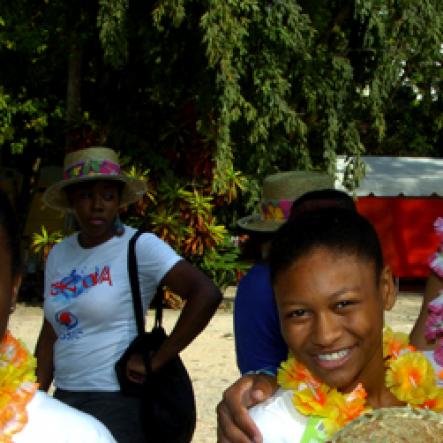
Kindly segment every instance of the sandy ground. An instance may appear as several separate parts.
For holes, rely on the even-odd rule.
[[[223,390],[239,377],[235,361],[232,321],[232,311],[231,302],[233,295],[233,288],[229,288],[226,294],[227,300],[218,311],[208,326],[182,355],[184,361],[193,380],[197,403],[198,421],[193,443],[216,443],[216,423],[215,408],[222,395]],[[32,350],[34,347],[42,319],[42,310],[38,307],[31,307],[20,304],[10,320],[10,329],[16,336],[21,338]],[[387,316],[387,322],[394,330],[409,332],[418,314],[421,302],[421,296],[413,293],[401,293],[394,309]],[[166,329],[170,329],[177,319],[178,311],[165,310],[164,321]]]

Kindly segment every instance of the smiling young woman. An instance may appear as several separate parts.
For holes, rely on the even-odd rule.
[[[383,263],[381,247],[374,229],[367,220],[355,212],[339,208],[326,208],[304,214],[280,228],[273,241],[270,254],[270,274],[280,318],[282,333],[290,352],[288,360],[282,363],[277,376],[280,389],[268,400],[252,408],[250,412],[266,443],[278,443],[312,441],[318,442],[329,441],[340,428],[369,409],[408,405],[417,408],[428,408],[439,412],[443,410],[443,392],[434,369],[435,362],[408,345],[407,339],[388,332],[384,337],[384,311],[392,308],[395,301],[395,291],[391,272]]]
[[[325,248],[319,247],[299,259],[287,269],[280,272],[274,286],[281,321],[282,331],[289,348],[310,371],[330,386],[335,387],[345,392],[351,391],[359,382],[363,383],[368,393],[376,404],[381,394],[376,388],[384,389],[384,366],[382,347],[383,310],[391,308],[395,300],[391,274],[388,268],[384,268],[380,276],[375,278],[375,265],[369,261]]]

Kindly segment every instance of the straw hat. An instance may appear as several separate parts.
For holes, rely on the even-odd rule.
[[[97,180],[113,180],[121,182],[125,184],[121,197],[120,207],[128,205],[137,201],[142,198],[146,191],[146,186],[145,182],[139,179],[125,175],[121,170],[117,154],[113,149],[102,147],[92,147],[68,153],[65,157],[63,171],[63,178],[46,189],[42,197],[43,202],[49,207],[63,211],[68,211],[70,207],[65,190],[66,187],[74,184]]]
[[[363,414],[359,417],[352,421],[337,433],[332,440],[333,443],[359,443],[363,442],[384,443],[391,443],[412,442],[416,443],[443,442],[443,418],[442,414],[423,409],[415,409],[408,407],[396,407],[394,408],[383,408],[374,410]]]
[[[311,191],[327,188],[332,188],[334,183],[333,178],[324,173],[305,171],[288,171],[274,174],[268,176],[264,179],[262,191],[262,197],[259,206],[259,213],[244,217],[238,220],[237,225],[244,230],[260,232],[272,232],[278,229],[281,224],[288,218],[293,201],[305,193]]]

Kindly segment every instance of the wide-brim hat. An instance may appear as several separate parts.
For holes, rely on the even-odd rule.
[[[392,408],[382,408],[367,412],[349,423],[332,438],[332,443],[361,443],[365,442],[382,443],[394,443],[409,442],[420,443],[439,442],[443,441],[443,418],[442,414],[425,409],[416,409],[409,407],[394,407]]]
[[[293,201],[307,192],[328,188],[332,188],[334,181],[332,177],[325,173],[306,171],[297,171],[291,171],[281,172],[267,176],[263,181],[262,196],[259,206],[259,213],[240,218],[237,223],[242,230],[266,233],[275,231],[288,219]]]
[[[42,197],[43,202],[49,207],[63,211],[68,211],[70,207],[65,190],[70,185],[91,181],[104,180],[111,180],[124,183],[124,187],[121,195],[120,207],[126,206],[139,200],[143,197],[147,190],[146,183],[138,178],[129,176],[123,173],[121,169],[117,153],[112,149],[104,147],[92,147],[80,150],[66,154],[64,161],[63,174],[63,178],[46,189]]]

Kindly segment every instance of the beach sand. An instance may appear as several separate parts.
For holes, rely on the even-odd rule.
[[[193,439],[193,443],[216,443],[216,418],[215,409],[217,404],[220,400],[223,392],[239,375],[235,360],[232,318],[232,301],[236,288],[228,288],[225,301],[208,326],[182,354],[183,359],[193,381],[196,396],[198,419],[196,431]],[[15,336],[21,338],[33,351],[42,321],[42,309],[38,307],[32,307],[18,304],[16,312],[11,316],[10,329]],[[421,296],[413,293],[400,293],[396,305],[393,310],[387,314],[386,322],[395,330],[409,332],[419,312],[421,301]],[[167,309],[164,313],[164,327],[169,331],[177,319],[179,312]],[[152,317],[152,311],[148,314]]]

